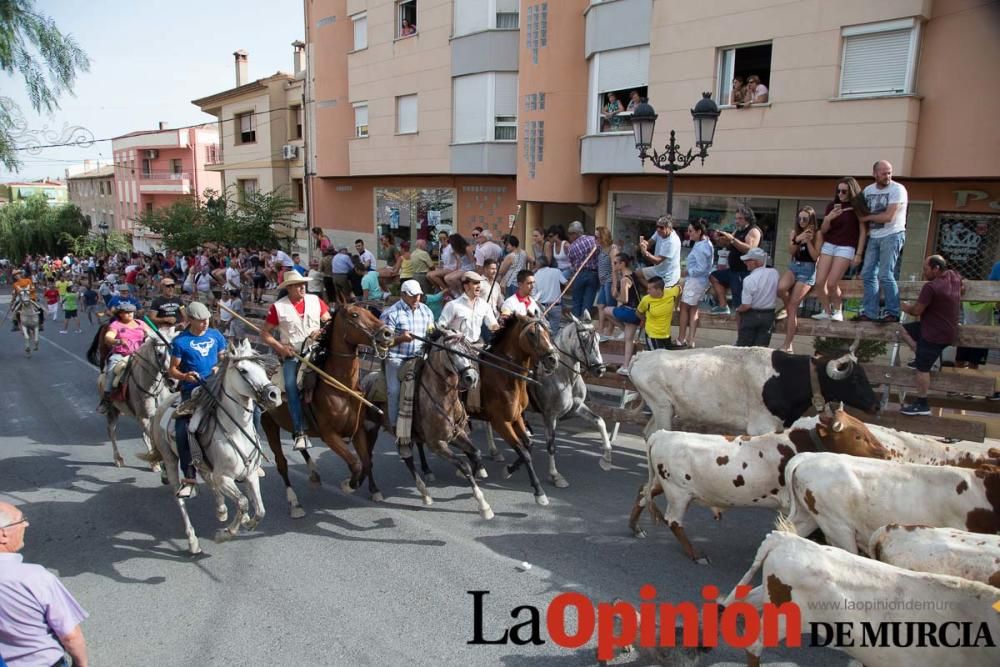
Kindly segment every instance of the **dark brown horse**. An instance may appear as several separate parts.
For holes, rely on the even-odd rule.
[[[522,464],[526,465],[536,501],[540,505],[548,505],[548,499],[535,472],[531,458],[531,440],[522,416],[529,403],[526,381],[491,366],[480,365],[481,405],[479,412],[469,414],[472,418],[487,421],[492,427],[517,453],[518,458],[513,465],[506,466],[505,477],[509,478]],[[545,324],[541,319],[517,316],[509,319],[503,327],[495,333],[488,354],[480,356],[485,361],[501,365],[526,375],[534,368],[545,374],[552,374],[558,362],[558,356]]]
[[[372,474],[371,448],[363,426],[363,404],[356,398],[318,378],[311,402],[305,408],[307,423],[311,418],[316,424],[309,424],[308,435],[321,438],[325,444],[346,462],[351,472],[350,478],[343,481],[341,487],[344,492],[353,493],[367,477],[373,500],[381,500],[382,496]],[[323,370],[351,389],[359,392],[359,369],[358,346],[371,346],[384,351],[393,341],[393,332],[364,307],[342,304],[331,311],[332,318],[325,326],[319,340]],[[293,519],[305,515],[289,480],[287,461],[281,447],[280,434],[282,429],[291,433],[292,425],[287,405],[283,404],[276,409],[261,415],[261,424],[275,458],[276,467],[286,486],[286,494]],[[351,439],[356,454],[347,446],[346,439]],[[312,462],[306,451],[302,454],[307,463]],[[314,469],[312,479],[319,481]]]

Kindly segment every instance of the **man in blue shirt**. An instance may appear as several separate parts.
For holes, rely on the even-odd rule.
[[[293,269],[303,276],[308,276],[308,268],[301,265],[299,253],[292,253]]]
[[[130,303],[134,305],[136,309],[136,318],[140,320],[141,316],[142,306],[137,297],[131,295],[128,284],[124,283],[118,285],[118,294],[111,297],[107,304],[107,310],[109,314],[113,316],[115,311],[121,303]]]
[[[399,410],[399,397],[400,389],[399,370],[406,359],[422,355],[424,345],[423,341],[417,340],[410,334],[415,334],[425,338],[434,327],[434,317],[429,307],[419,301],[423,291],[417,280],[407,280],[401,285],[400,300],[382,312],[381,320],[394,331],[395,336],[385,362],[385,375],[387,388],[388,420],[394,434]]]
[[[182,399],[187,402],[196,387],[213,374],[225,349],[226,341],[220,332],[209,327],[210,312],[204,304],[194,301],[185,310],[189,323],[188,327],[173,339],[171,346],[171,363],[169,371],[170,377],[179,381]],[[182,480],[177,496],[181,498],[190,497],[196,482],[190,447],[188,428],[190,415],[177,415],[175,419],[175,436]]]

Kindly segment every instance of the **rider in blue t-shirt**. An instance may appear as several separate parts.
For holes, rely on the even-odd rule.
[[[195,388],[199,386],[199,380],[204,381],[212,375],[226,346],[226,340],[220,332],[209,327],[210,312],[206,306],[199,302],[192,302],[185,311],[189,322],[189,326],[172,340],[170,377],[180,382],[182,400],[188,400]],[[181,473],[183,477],[181,486],[177,493],[178,497],[189,498],[196,483],[194,467],[192,461],[188,432],[189,416],[177,416],[175,420],[175,436]]]
[[[113,316],[115,309],[122,303],[131,303],[136,307],[137,319],[140,319],[140,314],[143,309],[140,301],[129,293],[127,284],[124,283],[119,286],[119,293],[111,297],[107,303],[107,311]]]

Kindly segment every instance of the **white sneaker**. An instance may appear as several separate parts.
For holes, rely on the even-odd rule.
[[[610,337],[610,340],[619,341],[623,341],[625,337],[625,333],[622,329],[622,331],[619,331]]]
[[[616,373],[623,376],[629,376],[629,370],[627,366],[622,366],[617,369]]]
[[[843,310],[835,310],[830,317],[831,320],[840,322],[844,322]]]
[[[812,315],[810,319],[819,320],[830,320],[831,318],[830,314],[825,311],[820,312]]]

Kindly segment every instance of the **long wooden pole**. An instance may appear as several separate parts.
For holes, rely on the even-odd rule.
[[[304,357],[293,352],[293,357],[312,370],[329,385],[355,398],[365,405],[374,409],[380,414],[384,414],[382,410],[368,400],[362,395],[344,384],[315,365]],[[239,314],[219,302],[218,306],[248,326],[259,334],[261,333],[260,328]]]
[[[518,204],[517,210],[509,223],[507,234],[508,237],[511,233],[516,223],[523,205]],[[497,270],[491,282],[490,290],[487,296],[487,300],[491,300],[493,289],[499,276],[499,264]]]
[[[595,245],[568,282],[563,289],[557,301],[549,305],[542,313],[542,318],[544,318],[552,308],[561,303],[564,296],[580,273],[585,267],[587,263],[593,255],[599,248],[599,246]]]

